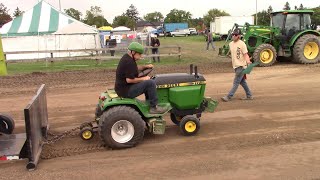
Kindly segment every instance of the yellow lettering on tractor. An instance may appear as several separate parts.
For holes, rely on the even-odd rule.
[[[161,88],[165,88],[180,87],[186,86],[199,85],[206,84],[206,81],[198,81],[194,82],[188,82],[184,83],[168,84],[159,85],[155,86],[159,89]]]
[[[5,61],[4,53],[3,51],[2,44],[1,35],[0,37],[0,76],[6,76],[7,74],[7,69]]]

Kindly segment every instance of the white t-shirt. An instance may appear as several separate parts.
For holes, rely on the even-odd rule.
[[[246,68],[247,64],[245,58],[244,59],[244,54],[248,53],[247,47],[245,43],[241,40],[239,40],[236,42],[233,41],[229,43],[230,52],[231,52],[232,61],[232,65],[234,69],[241,66],[245,68]]]

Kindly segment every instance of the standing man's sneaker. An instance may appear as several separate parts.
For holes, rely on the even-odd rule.
[[[239,98],[242,100],[251,100],[255,99],[251,96],[249,97]]]
[[[231,98],[227,96],[225,96],[221,98],[223,101],[227,102],[231,100]]]
[[[149,113],[152,114],[161,114],[165,113],[168,109],[164,107],[157,106],[155,107],[150,107],[150,109]]]

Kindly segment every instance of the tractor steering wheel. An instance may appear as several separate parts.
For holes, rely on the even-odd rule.
[[[138,74],[139,79],[140,77],[144,77],[151,73],[153,70],[153,68],[148,68],[143,70]]]

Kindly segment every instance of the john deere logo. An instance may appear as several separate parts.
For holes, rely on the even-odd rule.
[[[180,83],[169,84],[157,85],[157,88],[166,88],[179,87],[188,86],[197,85],[201,85],[206,84],[206,81],[198,81],[194,82]]]

